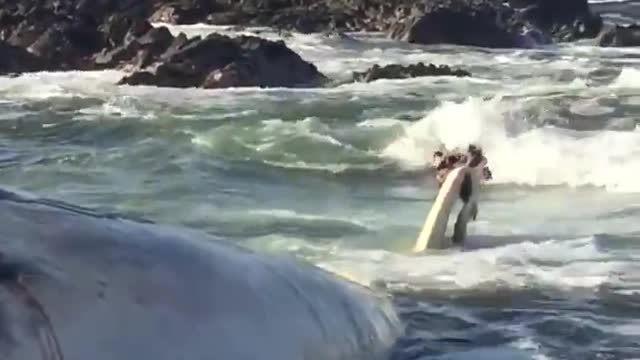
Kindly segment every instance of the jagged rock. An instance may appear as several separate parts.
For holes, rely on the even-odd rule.
[[[553,0],[509,0],[510,6],[517,10],[515,21],[528,24],[532,27],[537,28],[552,35],[558,41],[571,41],[584,38],[593,38],[599,33],[603,25],[602,19],[599,15],[592,13],[587,0],[565,0],[561,1]]]
[[[322,84],[326,79],[315,66],[305,61],[282,42],[275,42],[251,36],[244,36],[233,38],[217,34],[212,34],[203,39],[199,38],[187,40],[180,36],[175,38],[164,54],[160,56],[155,64],[123,78],[119,84],[138,85],[150,85],[166,87],[188,87],[215,88],[248,86],[271,87],[292,87],[315,86]]]
[[[190,24],[200,22],[207,18],[206,16],[219,9],[219,8],[215,2],[204,0],[184,0],[180,1],[174,1],[164,4],[159,5],[149,19],[151,22],[161,22],[175,24]]]
[[[599,46],[606,47],[623,47],[640,46],[640,25],[636,24],[626,26],[622,26],[616,25],[606,26],[597,37],[596,42]]]
[[[548,43],[552,38],[558,41],[566,41],[596,36],[603,22],[600,17],[590,12],[587,0],[568,0],[564,1],[546,0],[511,0],[508,6],[496,1],[488,0],[434,0],[425,5],[414,5],[392,25],[389,32],[391,37],[421,44],[451,44],[487,47],[532,47]]]
[[[61,70],[74,69],[86,69],[92,67],[90,61],[86,58],[101,47],[100,39],[100,35],[95,29],[85,24],[75,23],[73,24],[61,24],[50,27],[34,42],[27,49],[28,51],[51,64],[51,68],[56,68]]]
[[[509,6],[502,5],[506,0],[246,0],[239,1],[223,0],[0,0],[0,39],[26,49],[48,32],[44,41],[67,33],[55,34],[49,30],[54,26],[60,29],[80,23],[78,34],[85,33],[84,46],[71,39],[65,40],[83,54],[90,49],[104,53],[124,45],[122,36],[135,24],[145,24],[147,20],[184,24],[202,22],[225,25],[268,26],[284,30],[304,32],[349,31],[385,31],[397,38],[405,39],[418,43],[447,43],[496,47],[519,47],[537,43],[537,37],[523,34],[530,30],[540,30],[543,35],[552,35],[555,40],[569,40],[596,36],[602,24],[601,18],[590,12],[587,0],[508,0]],[[94,39],[97,31],[105,35],[100,39]]]
[[[0,41],[0,75],[39,71],[45,70],[47,66],[43,61],[36,56],[30,53],[23,48],[11,45],[5,42]]]
[[[236,11],[222,11],[208,15],[204,20],[205,23],[217,25],[237,25],[242,23],[245,18],[243,14]]]
[[[379,11],[382,7],[388,6],[393,7],[398,4],[418,2],[414,0],[372,0],[329,0],[325,1],[307,0],[282,0],[276,1],[254,0],[244,0],[239,2],[227,1],[219,1],[220,9],[216,12],[208,15],[204,20],[210,24],[225,25],[242,24],[256,26],[267,26],[285,30],[296,31],[304,33],[317,32],[322,32],[330,30],[351,31],[363,30],[368,31],[382,31],[386,21]]]
[[[345,31],[387,31],[397,38],[415,39],[417,43],[447,43],[499,47],[518,47],[520,43],[529,43],[537,39],[521,34],[529,30],[537,30],[560,41],[564,41],[596,36],[602,24],[601,17],[590,12],[587,0],[427,0],[329,0],[325,1],[307,0],[255,0],[207,2],[203,0],[184,0],[180,2],[173,1],[160,5],[152,17],[153,21],[159,21],[183,24],[187,23],[206,22],[218,25],[234,25],[267,26],[306,33],[334,30]],[[503,2],[508,2],[510,6],[504,6]]]
[[[7,38],[7,42],[12,45],[24,48],[28,47],[36,41],[47,29],[41,24],[32,24],[26,21],[22,21],[14,30],[4,28],[8,34],[10,34]]]
[[[0,0],[4,14],[0,23],[0,32],[8,43],[24,48],[39,58],[42,62],[47,63],[46,68],[52,70],[89,70],[94,68],[93,56],[102,49],[118,46],[122,40],[122,36],[114,42],[114,30],[103,23],[109,23],[108,11],[119,11],[123,5],[132,4],[134,0],[97,0],[92,2],[90,7],[86,1],[72,0],[29,0],[21,1],[17,4],[7,0]],[[134,21],[127,19],[121,27],[128,30]],[[123,18],[123,14],[116,17]]]
[[[413,11],[413,15],[393,26],[390,30],[392,38],[405,40],[411,43],[426,44],[446,44],[467,45],[485,47],[513,47],[517,44],[515,36],[503,22],[503,12],[506,8],[488,1],[478,3],[450,1],[452,2],[440,2],[429,6],[422,11]]]
[[[317,70],[283,45],[277,46],[245,39],[232,41],[174,38],[165,30],[154,30],[147,19],[177,23],[209,22],[216,24],[237,24],[245,26],[270,26],[287,31],[311,32],[342,31],[388,31],[395,37],[418,43],[443,43],[498,47],[530,47],[547,42],[550,34],[557,40],[570,40],[597,35],[601,25],[600,17],[591,13],[586,0],[509,0],[510,7],[499,0],[241,0],[0,0],[0,40],[29,52],[38,59],[38,69],[63,70],[67,69],[124,68],[128,67],[166,78],[160,82],[172,83],[175,75],[187,71],[187,65],[196,67],[195,73],[182,82],[186,85],[219,87],[228,83],[249,84],[257,86],[297,86],[321,78]],[[618,32],[613,43],[626,43],[635,36],[632,31]],[[6,53],[22,59],[25,52],[5,48]],[[293,65],[293,75],[288,75],[283,69]],[[14,59],[2,59],[5,64],[18,64]],[[272,52],[281,55],[276,59],[266,55]],[[605,44],[612,35],[602,35]],[[257,45],[257,50],[248,49],[249,44]]]
[[[132,27],[134,22],[132,18],[117,14],[115,14],[107,18],[105,22],[99,27],[103,35],[105,49],[112,49],[121,45],[126,35]]]
[[[109,50],[105,49],[95,57],[95,63],[98,68],[109,68],[120,67],[126,65],[132,65],[136,69],[140,69],[150,65],[153,60],[165,52],[174,41],[173,37],[167,28],[163,27],[153,28],[151,27],[147,28],[145,24],[144,25],[132,26],[127,33],[123,36],[121,41],[122,45]],[[145,32],[144,33],[144,29],[149,29]]]
[[[231,87],[254,86],[258,81],[253,77],[252,73],[254,73],[250,67],[245,64],[240,64],[235,62],[225,66],[221,69],[217,69],[213,71],[208,75],[203,84],[202,88],[226,88]]]
[[[396,64],[393,64],[382,67],[377,64],[363,72],[353,72],[353,81],[360,81],[369,82],[381,79],[398,79],[419,77],[428,76],[452,76],[463,77],[472,76],[469,72],[459,69],[453,69],[446,65],[437,66],[433,64],[426,65],[421,62],[417,64],[405,66]]]

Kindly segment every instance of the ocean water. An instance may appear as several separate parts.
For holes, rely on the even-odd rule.
[[[375,64],[428,62],[463,67],[474,75],[468,78],[436,77],[348,84],[322,89],[243,89],[209,90],[114,86],[121,75],[118,71],[45,73],[0,78],[0,180],[1,184],[84,205],[201,229],[260,252],[292,254],[338,274],[389,293],[408,330],[397,345],[393,359],[640,359],[640,48],[601,49],[584,42],[531,50],[495,50],[450,46],[415,46],[388,40],[381,34],[355,34],[350,39],[294,34],[283,38],[288,45],[330,77],[342,80]],[[463,248],[417,255],[410,252],[437,192],[428,159],[438,146],[466,146],[469,142],[483,146],[495,179],[482,188],[478,220],[470,225],[468,242]],[[170,26],[171,31],[194,35],[215,32],[238,34],[222,26]],[[267,29],[245,29],[272,39],[281,38]]]

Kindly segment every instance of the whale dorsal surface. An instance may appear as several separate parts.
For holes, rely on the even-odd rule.
[[[349,282],[310,265],[289,259],[259,255],[203,233],[180,228],[133,221],[113,216],[103,216],[84,208],[1,190],[0,198],[0,359],[7,360],[212,360],[385,359],[401,329],[395,313],[386,299],[359,285]]]

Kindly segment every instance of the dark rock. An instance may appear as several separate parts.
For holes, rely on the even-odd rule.
[[[112,15],[117,14],[135,19],[146,20],[153,11],[153,6],[159,1],[153,0],[58,0],[68,4],[68,8],[67,13],[72,13],[76,15],[88,16],[96,19],[103,20]],[[36,0],[28,0],[31,1],[38,1]]]
[[[188,38],[183,32],[174,37],[171,43],[168,48],[162,56],[165,58],[170,58],[181,51],[183,49],[187,47],[187,45],[198,42],[202,39],[200,36],[197,36],[192,38]]]
[[[419,77],[430,76],[450,76],[463,77],[472,76],[469,72],[459,69],[453,69],[446,65],[435,66],[434,64],[425,65],[425,64],[421,62],[417,64],[405,66],[394,64],[382,67],[376,64],[364,72],[353,72],[353,81],[360,81],[369,82],[381,79],[399,79]]]
[[[208,15],[204,20],[206,23],[218,25],[234,25],[242,23],[245,18],[244,14],[234,11],[225,11],[223,12],[218,12]]]
[[[253,78],[255,71],[247,64],[241,64],[234,62],[220,69],[216,69],[209,74],[205,80],[202,87],[207,89],[249,86],[254,86],[258,83],[258,79]]]
[[[203,0],[184,0],[180,1],[174,1],[166,4],[162,4],[156,8],[154,12],[149,19],[152,22],[161,22],[175,24],[191,24],[201,22],[205,20],[208,14],[215,12],[218,8],[214,2]]]
[[[28,51],[50,63],[52,68],[64,70],[71,69],[84,69],[92,67],[87,62],[87,57],[101,46],[97,42],[100,36],[97,32],[78,23],[72,24],[57,25],[49,28],[34,42],[27,49]]]
[[[155,28],[152,28],[141,36],[134,40],[136,42],[141,46],[149,49],[157,54],[164,52],[172,43],[174,39],[173,35],[170,32],[166,27],[159,27]]]
[[[533,47],[549,43],[552,38],[557,41],[568,41],[596,36],[602,25],[602,18],[590,12],[587,0],[568,0],[564,1],[546,0],[511,0],[508,7],[499,1],[485,0],[433,0],[425,5],[415,5],[405,12],[405,16],[398,16],[389,30],[391,37],[421,44],[451,44],[487,47]]]
[[[100,30],[102,32],[106,49],[112,49],[121,45],[124,40],[125,35],[127,34],[132,26],[134,21],[132,18],[116,14],[107,18],[105,22],[101,25]]]
[[[531,47],[548,42],[550,33],[557,40],[570,40],[597,34],[602,19],[591,14],[586,0],[509,0],[510,7],[497,0],[241,0],[0,0],[0,41],[5,41],[3,51],[20,59],[30,52],[29,59],[36,58],[39,65],[34,68],[56,70],[75,69],[130,68],[148,73],[131,77],[137,82],[154,82],[168,86],[222,87],[232,86],[306,86],[324,81],[324,77],[316,69],[284,45],[252,37],[230,38],[219,36],[189,39],[184,36],[173,37],[166,28],[153,28],[148,20],[176,23],[208,22],[218,24],[231,24],[271,26],[284,31],[313,32],[366,30],[371,31],[388,31],[396,38],[423,44],[443,43],[492,47]],[[18,46],[26,51],[6,50],[8,45]],[[613,43],[624,43],[622,32]],[[12,59],[2,59],[5,64],[18,64]],[[612,36],[603,34],[603,42]]]
[[[322,84],[326,79],[315,66],[305,61],[282,42],[275,42],[251,36],[245,36],[234,38],[216,34],[212,34],[203,39],[188,40],[183,36],[177,36],[154,64],[122,79],[119,84],[182,87],[198,87],[215,88],[249,86],[270,87],[292,87],[315,86]]]
[[[47,69],[46,63],[36,56],[30,53],[23,48],[11,45],[4,42],[0,42],[0,75],[4,75],[27,72],[42,71]]]
[[[127,62],[137,55],[137,50],[132,47],[121,46],[114,49],[108,50],[104,49],[102,53],[96,55],[94,59],[95,64],[97,68],[113,68],[119,65]]]
[[[0,0],[0,35],[10,44],[26,49],[47,64],[46,68],[52,70],[68,70],[72,69],[87,70],[95,68],[93,60],[97,53],[105,53],[120,46],[136,25],[147,26],[141,34],[134,34],[136,38],[147,32],[151,27],[147,20],[133,18],[123,15],[130,11],[134,13],[140,11],[140,1],[128,0],[26,0],[18,2],[6,0]]]
[[[139,71],[130,75],[122,80],[119,84],[134,85],[142,85],[151,84],[158,81],[155,74],[148,71]]]
[[[591,13],[587,0],[388,0],[329,0],[325,1],[307,0],[268,0],[217,1],[215,9],[188,12],[189,9],[206,9],[197,0],[186,0],[179,4],[173,3],[160,7],[154,18],[175,23],[190,23],[203,21],[218,25],[229,25],[240,24],[254,26],[266,26],[305,33],[335,30],[344,31],[387,31],[395,38],[413,40],[417,43],[445,43],[497,47],[518,47],[519,43],[529,44],[539,39],[522,33],[537,29],[547,38],[552,37],[560,42],[596,36],[602,25],[601,17]]]
[[[7,38],[7,42],[12,45],[21,47],[26,48],[32,44],[46,31],[46,27],[41,24],[32,24],[26,21],[22,21],[15,29],[6,29],[11,35]]]
[[[334,31],[383,31],[391,33],[393,37],[423,44],[444,43],[497,47],[533,47],[550,34],[557,40],[570,40],[597,35],[601,26],[601,18],[591,13],[586,0],[508,0],[509,6],[505,6],[501,0],[246,0],[238,1],[222,0],[0,0],[0,39],[21,47],[28,48],[38,41],[37,49],[44,56],[52,56],[61,61],[61,68],[86,64],[87,53],[93,53],[93,57],[101,56],[100,66],[120,61],[110,60],[133,52],[132,58],[154,56],[151,49],[143,50],[150,55],[144,56],[128,47],[131,42],[147,33],[151,29],[148,20],[182,24],[202,22],[224,25],[267,26],[287,31],[296,31],[304,33]],[[545,36],[537,37],[525,32],[538,29]],[[80,60],[59,59],[64,55],[79,56]]]
[[[27,48],[28,51],[37,56],[44,59],[47,59],[53,63],[62,63],[65,61],[65,57],[68,59],[73,57],[72,50],[73,52],[72,46],[66,37],[65,38],[64,29],[57,27],[52,27],[47,30],[34,42]]]
[[[142,20],[138,19],[133,21],[131,26],[125,35],[123,41],[123,45],[127,45],[138,38],[146,34],[154,28],[147,20]]]
[[[606,47],[625,47],[640,46],[640,25],[634,24],[635,25],[624,26],[614,25],[606,26],[597,37],[596,41],[599,46]]]
[[[599,33],[603,25],[602,19],[599,15],[592,13],[587,0],[565,0],[561,1],[553,0],[509,0],[510,6],[517,10],[516,20],[522,23],[526,23],[552,35],[558,41],[571,41],[583,38],[593,38]]]
[[[154,28],[143,24],[146,22],[134,22],[128,32],[123,36],[121,41],[122,45],[110,50],[106,49],[94,57],[96,67],[101,68],[109,68],[120,67],[126,65],[133,65],[133,69],[141,69],[151,64],[153,60],[165,52],[170,46],[174,40],[168,29],[164,27]],[[146,33],[142,33],[146,29]]]
[[[223,2],[217,2],[220,6],[219,10],[207,16],[206,22],[218,25],[232,25],[239,24],[255,26],[267,26],[285,30],[307,33],[334,30],[349,31],[353,30],[378,31],[382,30],[380,26],[385,22],[373,19],[379,15],[378,10],[383,3],[395,4],[416,2],[416,0],[388,0],[384,1],[352,0],[329,0],[325,1],[307,0],[280,0],[276,1],[254,0],[244,0],[236,2],[229,1]]]
[[[502,12],[506,11],[506,7],[487,1],[478,3],[462,2],[441,3],[437,2],[421,11],[413,11],[414,15],[394,25],[390,30],[392,37],[413,43],[424,44],[447,44],[466,45],[495,48],[515,47],[516,41],[515,36],[501,20],[503,16]]]

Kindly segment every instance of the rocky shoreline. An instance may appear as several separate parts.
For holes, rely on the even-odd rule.
[[[131,73],[121,80],[120,84],[183,87],[221,88],[242,86],[279,87],[313,87],[328,84],[327,78],[282,42],[275,42],[252,36],[229,37],[215,34],[202,38],[188,38],[183,34],[174,37],[165,27],[152,27],[152,21],[179,24],[203,23],[221,25],[263,26],[306,33],[333,31],[382,31],[392,38],[418,44],[448,44],[508,48],[526,48],[554,42],[592,39],[602,46],[622,46],[637,45],[640,36],[634,28],[627,29],[604,27],[602,19],[590,11],[587,0],[422,0],[266,0],[26,0],[22,1],[0,0],[0,74],[14,74],[37,71],[124,69]],[[372,69],[362,75],[354,76],[354,80],[421,76],[460,75],[431,64],[428,68],[422,64],[411,67],[394,66]]]

